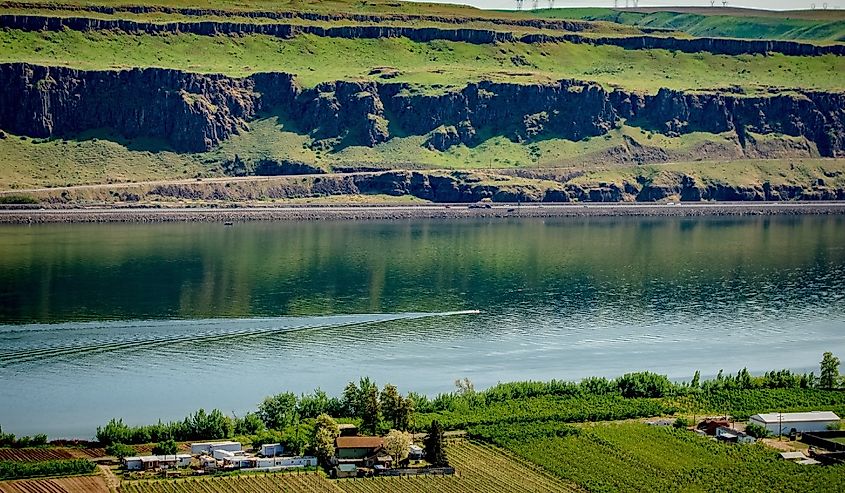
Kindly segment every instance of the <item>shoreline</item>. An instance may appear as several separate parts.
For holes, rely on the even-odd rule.
[[[640,204],[636,203],[592,204],[494,204],[487,208],[462,204],[412,205],[297,205],[269,207],[185,208],[76,208],[60,209],[8,208],[0,209],[0,224],[95,223],[225,222],[268,221],[367,220],[446,219],[486,218],[491,219],[519,218],[588,217],[678,217],[818,215],[845,214],[845,202],[821,202],[817,203],[799,202],[722,202],[718,203],[682,203]]]

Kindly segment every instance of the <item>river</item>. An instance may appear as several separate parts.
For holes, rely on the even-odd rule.
[[[429,395],[452,390],[455,378],[469,377],[479,389],[503,381],[619,375],[628,371],[651,370],[679,378],[747,368],[753,372],[784,368],[806,371],[817,369],[823,350],[845,350],[845,216],[792,216],[788,217],[602,218],[239,223],[229,227],[218,224],[149,224],[0,226],[0,424],[5,432],[88,438],[112,416],[137,424],[180,418],[201,407],[242,415],[268,394],[284,391],[307,392],[317,387],[338,394],[347,381],[363,376]]]

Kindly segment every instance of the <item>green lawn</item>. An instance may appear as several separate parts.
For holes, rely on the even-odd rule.
[[[203,36],[179,34],[149,36],[99,32],[27,32],[16,30],[0,30],[0,62],[26,62],[50,65],[66,65],[83,69],[114,69],[134,67],[162,67],[241,76],[264,71],[279,71],[297,74],[303,86],[312,86],[323,81],[354,78],[378,79],[379,75],[369,75],[374,67],[392,67],[400,72],[392,81],[408,82],[434,90],[463,86],[468,82],[485,79],[521,83],[535,83],[567,78],[596,81],[608,87],[617,86],[632,90],[655,92],[660,88],[703,90],[739,85],[753,91],[773,86],[785,89],[801,87],[832,91],[845,91],[845,58],[830,55],[818,57],[762,56],[729,56],[700,53],[691,54],[657,50],[627,50],[617,47],[562,43],[539,45],[516,43],[485,45],[443,41],[420,43],[403,38],[371,39],[344,39],[304,35],[288,40],[261,35],[239,36]]]

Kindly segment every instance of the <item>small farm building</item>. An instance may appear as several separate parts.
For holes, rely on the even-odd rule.
[[[719,440],[735,443],[752,443],[756,442],[756,438],[741,431],[725,427],[717,427],[715,436]]]
[[[273,443],[271,444],[262,444],[260,450],[260,454],[266,457],[274,457],[282,454],[285,448],[279,443]]]
[[[122,460],[127,470],[133,471],[146,470],[153,470],[162,467],[188,467],[191,463],[192,456],[187,454],[179,454],[175,455],[156,455],[133,457],[127,457]]]
[[[212,455],[215,450],[224,450],[232,452],[237,452],[243,450],[240,442],[224,441],[222,442],[211,442],[195,443],[191,444],[191,453],[194,455],[198,455],[203,454]]]
[[[788,413],[772,413],[756,414],[750,418],[749,423],[753,423],[764,427],[771,433],[776,435],[781,434],[789,434],[794,430],[799,433],[825,431],[832,425],[838,424],[840,420],[839,416],[830,411],[814,411],[810,412]]]

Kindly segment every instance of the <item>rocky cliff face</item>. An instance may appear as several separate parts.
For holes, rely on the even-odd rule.
[[[735,130],[742,140],[748,131],[762,134],[777,133],[793,136],[802,136],[816,143],[821,154],[825,156],[840,156],[845,148],[845,94],[810,92],[757,97],[716,94],[690,94],[661,88],[657,95],[641,95],[615,91],[611,97],[618,114],[623,117],[666,134],[675,135],[695,131],[718,133]]]
[[[282,115],[303,133],[311,134],[318,146],[376,145],[389,139],[392,133],[426,136],[429,148],[444,150],[455,144],[477,144],[478,135],[503,135],[517,142],[552,137],[575,140],[605,134],[622,119],[669,135],[697,131],[716,133],[735,130],[742,141],[746,132],[787,134],[814,142],[823,156],[845,156],[845,95],[813,92],[754,97],[728,94],[690,94],[662,89],[656,96],[616,91],[609,93],[593,83],[565,80],[543,86],[484,82],[470,84],[463,89],[434,95],[415,92],[406,84],[359,81],[338,81],[303,90],[291,74],[265,73],[243,78],[189,73],[165,69],[136,69],[120,71],[89,71],[15,63],[0,65],[0,130],[36,137],[71,136],[88,130],[106,129],[128,138],[145,137],[165,140],[176,150],[192,152],[207,150],[248,127],[248,122],[263,112]]]
[[[373,39],[403,37],[419,42],[442,40],[480,44],[508,42],[536,43],[557,43],[564,42],[616,46],[626,49],[664,49],[690,53],[705,52],[730,55],[779,53],[787,55],[816,56],[830,54],[845,57],[845,44],[820,45],[790,41],[730,39],[724,38],[680,38],[646,35],[618,37],[596,37],[573,33],[558,35],[536,34],[516,34],[507,31],[467,28],[446,29],[442,28],[375,25],[353,25],[330,27],[319,25],[275,23],[258,23],[223,21],[177,22],[160,23],[119,19],[102,19],[86,17],[57,17],[34,15],[0,15],[0,27],[30,31],[59,31],[65,29],[80,31],[109,30],[146,34],[165,33],[190,33],[200,35],[239,34],[260,34],[284,38],[289,38],[301,34],[356,39]]]
[[[340,12],[324,13],[301,11],[245,11],[218,9],[184,8],[153,5],[117,5],[113,6],[52,3],[48,4],[28,2],[1,2],[5,7],[22,9],[103,13],[111,15],[122,12],[137,14],[147,14],[152,13],[175,14],[194,17],[242,17],[258,19],[272,19],[276,20],[297,19],[328,22],[335,21],[348,21],[378,23],[389,22],[404,22],[425,21],[446,24],[456,24],[476,22],[485,22],[498,25],[519,26],[568,31],[573,32],[590,30],[596,27],[596,22],[564,19],[516,19],[481,17],[445,16],[418,14],[361,14]]]

